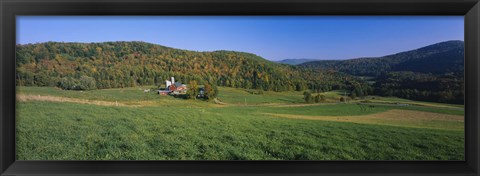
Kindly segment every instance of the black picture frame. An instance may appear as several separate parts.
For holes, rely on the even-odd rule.
[[[161,175],[396,175],[448,175],[479,176],[480,171],[479,132],[480,124],[479,120],[480,82],[480,47],[480,4],[478,0],[274,0],[96,0],[0,0],[0,40],[0,51],[1,55],[0,64],[0,114],[0,175]],[[465,161],[15,161],[15,44],[15,15],[461,15],[465,16],[465,82],[466,86],[465,109]]]

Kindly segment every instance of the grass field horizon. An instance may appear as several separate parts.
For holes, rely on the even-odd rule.
[[[70,91],[52,87],[17,87],[17,159],[22,160],[464,160],[464,114],[463,105],[457,105],[416,101],[392,97],[369,96],[346,103],[338,102],[343,92],[339,90],[321,93],[326,97],[325,103],[313,104],[305,104],[302,92],[296,91],[277,92],[265,91],[260,94],[252,94],[250,90],[237,88],[219,87],[218,101],[188,100],[159,95],[152,92],[144,93],[143,90],[154,86],[136,87],[82,91]]]

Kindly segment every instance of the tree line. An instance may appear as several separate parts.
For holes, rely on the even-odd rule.
[[[460,104],[464,104],[465,86],[463,73],[448,73],[440,75],[427,74],[411,72],[391,72],[379,78],[375,84],[375,94],[383,96],[394,96],[414,100]]]

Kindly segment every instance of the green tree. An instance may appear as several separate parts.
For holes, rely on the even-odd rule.
[[[204,86],[205,90],[204,94],[205,96],[208,100],[214,100],[212,99],[216,98],[217,94],[215,89],[208,83],[207,82]]]
[[[70,77],[64,77],[64,79],[63,77],[59,83],[59,87],[65,90],[75,90],[78,85],[78,80],[75,79]]]
[[[355,99],[357,96],[356,91],[352,90],[354,91],[351,91],[350,96],[351,99]]]
[[[34,76],[35,79],[35,83],[40,86],[50,86],[49,82],[50,82],[51,79],[49,77],[46,72],[41,72]]]
[[[313,97],[310,91],[304,91],[303,96],[304,94],[304,99],[306,103],[312,103],[313,101]]]
[[[188,92],[188,97],[191,99],[196,99],[196,98],[199,93],[199,89],[198,84],[196,80],[191,80],[189,83],[189,88],[187,94]]]
[[[355,88],[355,90],[354,90],[356,95],[361,98],[365,97],[364,96],[364,92],[360,86],[359,88]]]
[[[79,89],[84,90],[93,90],[97,88],[96,86],[96,82],[94,78],[87,76],[81,76],[79,80],[79,86],[78,84]]]

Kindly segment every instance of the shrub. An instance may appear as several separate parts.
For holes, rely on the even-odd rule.
[[[79,79],[79,84],[78,86],[80,90],[93,90],[97,88],[96,85],[95,79],[91,77],[87,76],[81,76],[80,81]]]
[[[304,99],[306,103],[313,103],[314,99],[314,98],[311,93],[310,91],[304,91],[303,96],[304,94]]]
[[[86,76],[82,76],[80,79],[76,79],[71,77],[68,77],[62,78],[58,84],[58,87],[65,90],[92,90],[97,88],[96,85],[94,78]]]
[[[78,80],[75,79],[70,77],[65,77],[61,79],[58,86],[62,89],[67,90],[76,90],[76,89],[78,85]]]
[[[320,102],[326,102],[326,98],[325,95],[320,95]]]

